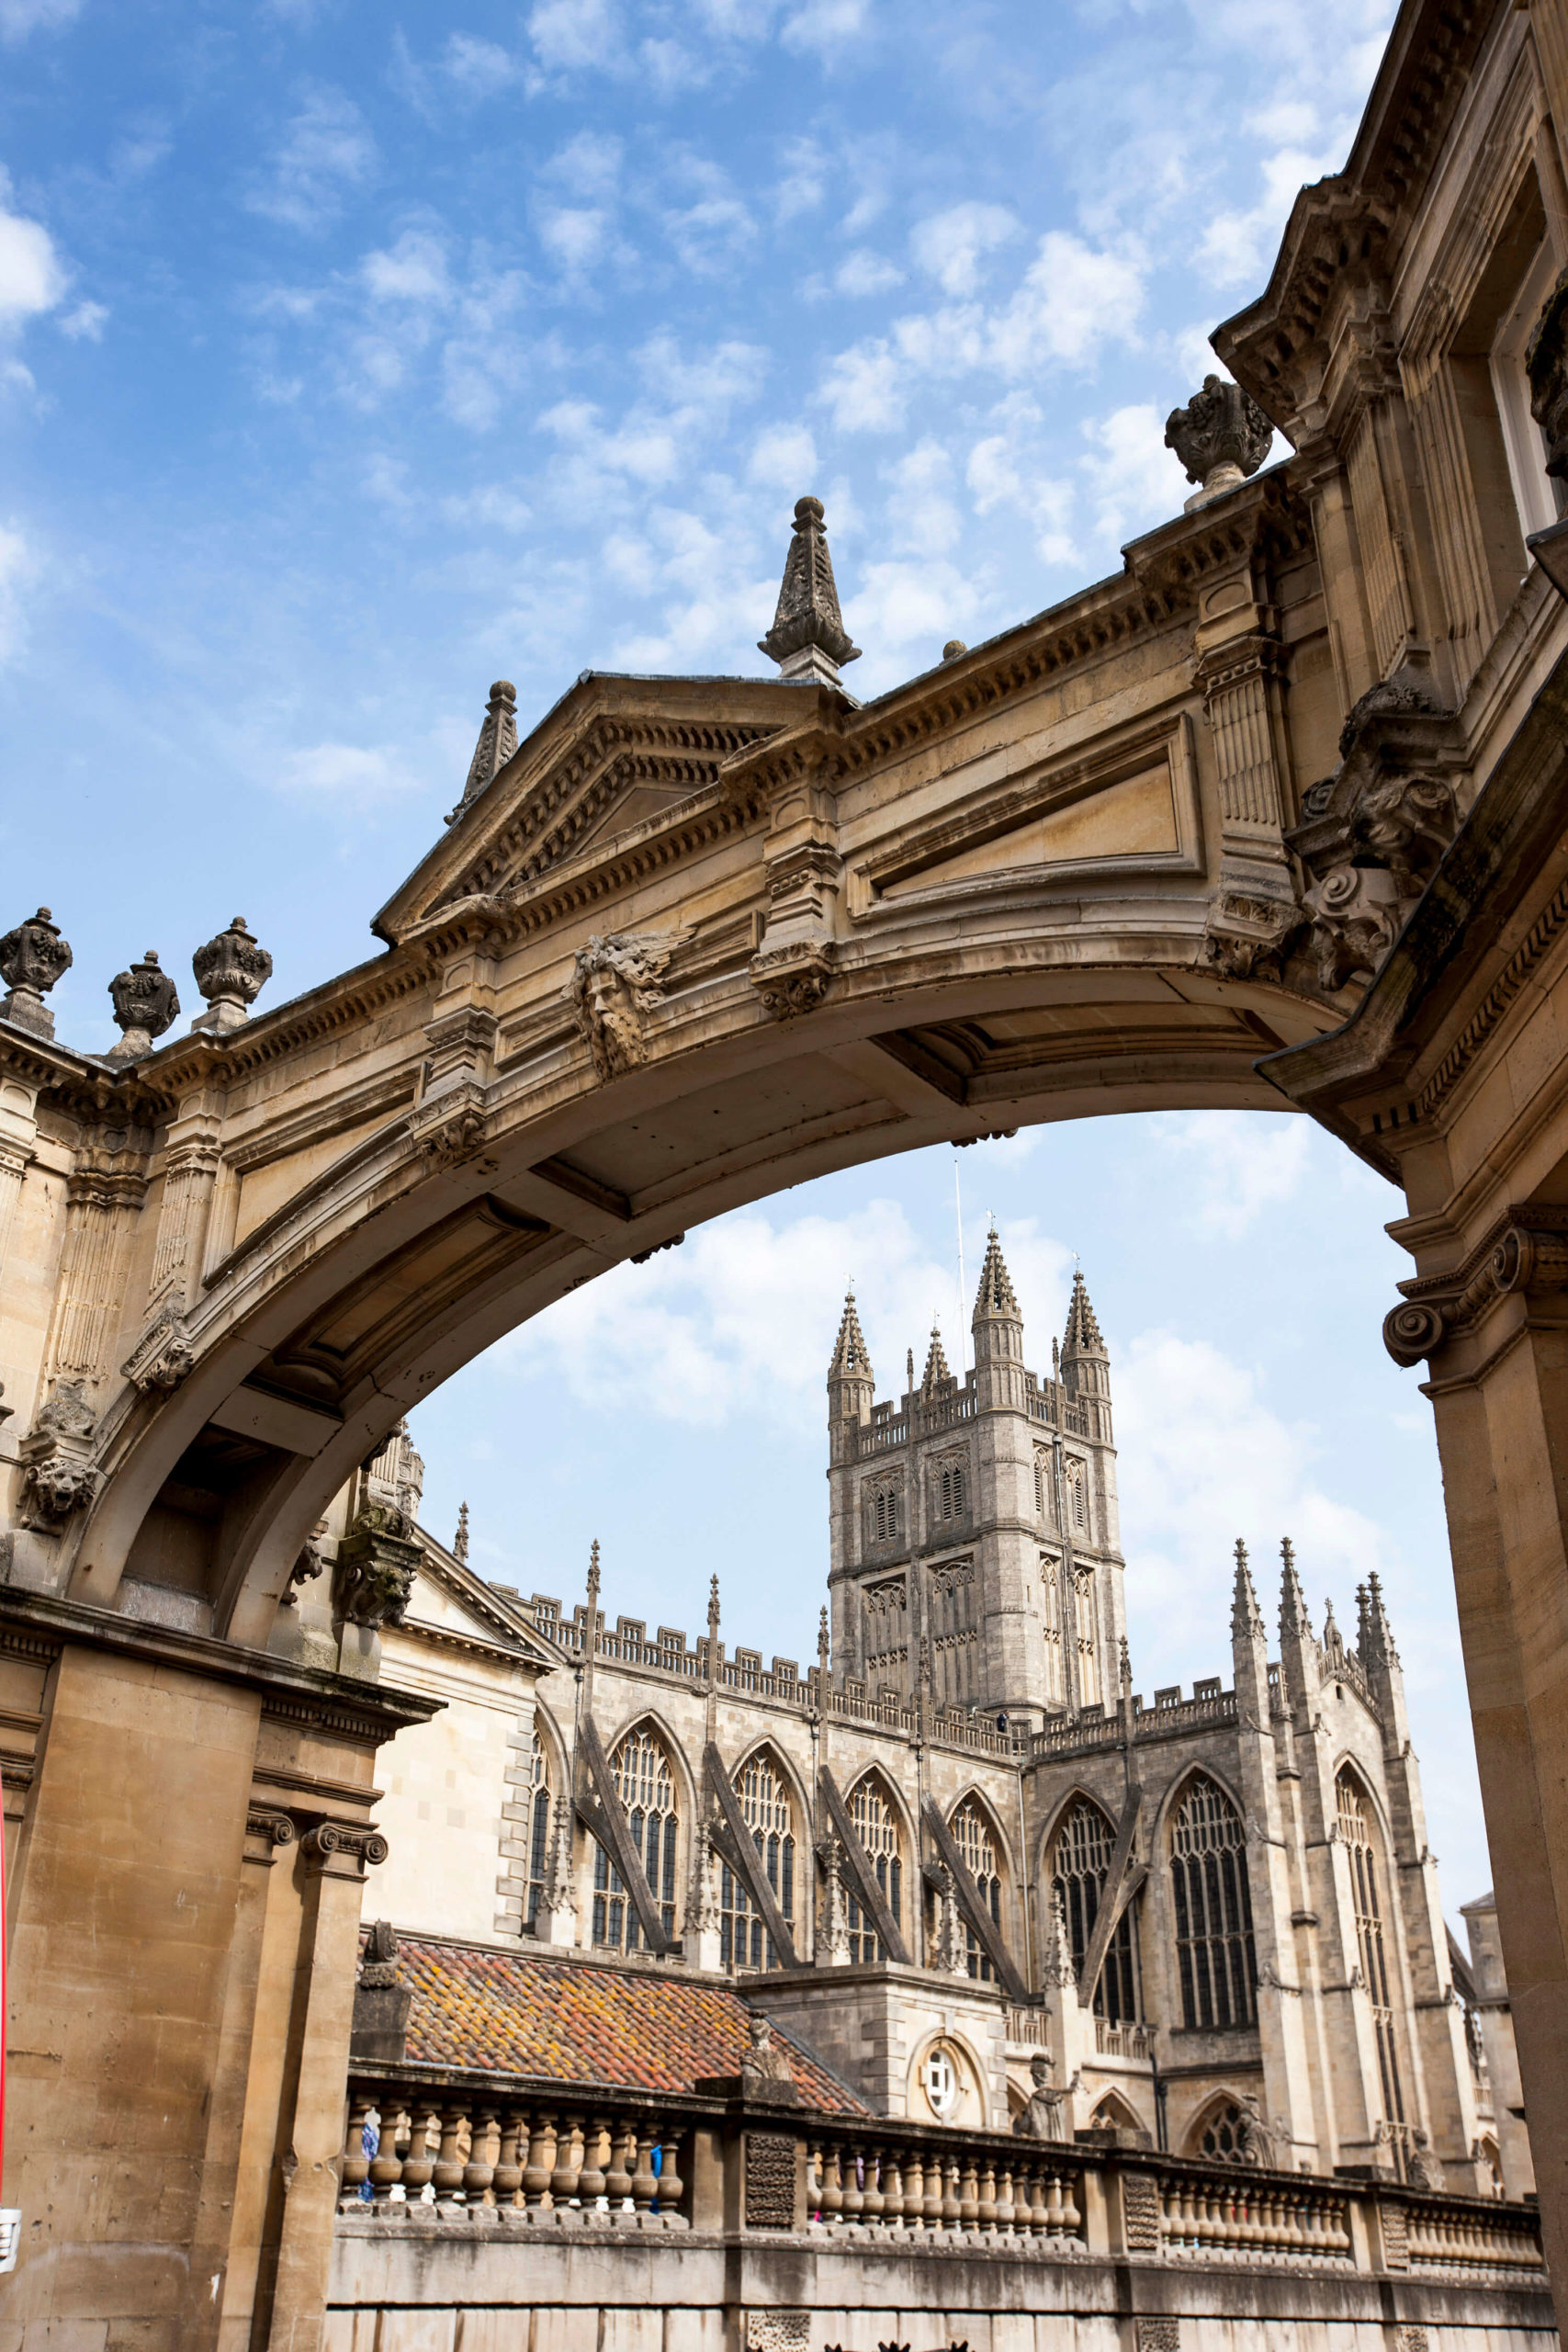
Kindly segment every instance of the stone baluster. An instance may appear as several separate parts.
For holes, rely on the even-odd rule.
[[[434,2170],[433,2143],[439,2138],[438,2120],[424,2102],[419,2100],[412,2110],[408,2148],[402,2165],[402,2184],[408,2201],[423,2200],[431,2190]]]
[[[378,2154],[369,2163],[368,2177],[378,2201],[389,2201],[391,2192],[402,2180],[403,2165],[398,2153],[400,2147],[409,2144],[405,2126],[411,2122],[396,2092],[388,2088],[379,2102],[382,2117]]]
[[[977,2224],[986,2233],[994,2233],[998,2221],[995,2162],[988,2154],[981,2164],[976,2205]]]
[[[847,2168],[843,2168],[842,2217],[846,2222],[860,2222],[864,2210],[863,2182],[864,2167],[863,2153],[858,2145],[852,2145],[846,2152],[850,2161]]]
[[[886,2202],[881,2184],[881,2169],[882,2151],[873,2143],[864,2151],[862,2196],[863,2220],[868,2224],[881,2221],[886,2209]]]
[[[1051,2177],[1037,2160],[1032,2160],[1027,2168],[1028,2211],[1028,2226],[1032,2235],[1040,2236],[1047,2234],[1051,2226],[1048,2201]]]
[[[468,2124],[468,2112],[465,2105],[454,2104],[442,2109],[440,2145],[434,2170],[434,2181],[438,2203],[448,2205],[461,2203],[464,2166],[463,2143]]]
[[[1045,2207],[1045,2233],[1054,2239],[1065,2234],[1065,2202],[1062,2191],[1063,2186],[1060,2175],[1052,2169],[1047,2179]]]
[[[550,2177],[551,2205],[558,2210],[563,2210],[570,2204],[576,2191],[581,2165],[581,2143],[582,2119],[579,2114],[562,2117],[555,2160]]]
[[[523,2183],[525,2203],[529,2209],[542,2209],[548,2196],[556,2153],[556,2119],[552,2112],[538,2110],[533,2119],[528,2157]]]
[[[375,2110],[373,2099],[367,2093],[360,2092],[350,2095],[345,2146],[341,2173],[341,2187],[344,2199],[357,2200],[359,2188],[367,2177],[370,2161],[364,2152],[364,2134],[367,2119]]]
[[[632,2190],[635,2211],[639,2215],[648,2212],[659,2192],[659,2177],[652,2169],[652,2153],[658,2140],[652,2123],[645,2119],[638,2126],[635,2141],[637,2154],[636,2167],[632,2182]]]
[[[610,2152],[610,2123],[604,2116],[591,2118],[584,2143],[582,2165],[579,2177],[578,2193],[584,2211],[607,2211],[606,2180],[604,2164]]]
[[[882,2160],[882,2188],[884,2199],[884,2218],[889,2227],[897,2229],[904,2227],[906,2212],[906,2196],[900,2155],[897,2146],[885,2150]]]
[[[972,2152],[963,2159],[962,2180],[960,2193],[960,2227],[967,2233],[976,2227],[978,2215],[978,2181],[976,2159]]]
[[[632,2176],[636,2156],[636,2133],[629,2125],[612,2126],[612,2165],[606,2176],[606,2192],[612,2215],[632,2211]]]
[[[483,2107],[477,2109],[473,2120],[470,2150],[463,2173],[463,2188],[468,2206],[494,2205],[493,2183],[499,2143],[499,2114],[494,2107]]]
[[[832,2226],[840,2221],[842,2211],[842,2188],[840,2175],[840,2151],[836,2143],[828,2146],[825,2153],[825,2167],[820,2174],[820,2202],[823,2221],[826,2225]]]
[[[1082,2212],[1074,2194],[1079,2182],[1079,2176],[1070,2173],[1064,2176],[1061,2182],[1062,2202],[1061,2226],[1063,2234],[1071,2238],[1078,2238],[1082,2226]]]
[[[924,2227],[929,2232],[938,2231],[943,2226],[944,2178],[943,2164],[939,2152],[928,2150],[925,2158],[923,2215]]]
[[[997,2198],[997,2226],[999,2231],[1010,2233],[1015,2228],[1017,2211],[1014,2165],[1010,2162],[1003,2161]]]
[[[492,2177],[492,2192],[495,2203],[501,2207],[515,2207],[522,2202],[521,2191],[525,2175],[523,2158],[526,2153],[526,2116],[514,2109],[509,2109],[502,2120],[498,2156]]]
[[[962,2209],[959,2192],[960,2170],[958,2160],[954,2154],[946,2159],[943,2170],[943,2191],[941,2209],[942,2222],[944,2229],[954,2232],[960,2224]]]
[[[661,2167],[659,2178],[658,2199],[660,2214],[679,2214],[684,2193],[684,2184],[679,2170],[679,2135],[675,2126],[667,2123],[660,2137]]]
[[[921,2151],[917,2147],[909,2149],[902,2165],[903,2208],[905,2226],[912,2232],[919,2232],[923,2225],[925,2207],[925,2165]]]

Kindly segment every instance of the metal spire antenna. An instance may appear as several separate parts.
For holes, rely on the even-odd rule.
[[[957,1243],[957,1350],[960,1359],[958,1375],[962,1381],[966,1368],[966,1353],[964,1316],[965,1295],[964,1261],[960,1170],[956,1146],[953,1156],[955,1217]]]

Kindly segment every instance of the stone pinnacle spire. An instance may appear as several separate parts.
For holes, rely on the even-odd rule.
[[[1021,1320],[1021,1311],[1000,1249],[998,1232],[994,1225],[990,1228],[975,1304],[973,1320],[977,1324],[983,1317],[1002,1317]]]
[[[491,783],[495,775],[518,749],[515,712],[515,687],[503,680],[493,683],[468,778],[458,806],[446,820],[450,822]]]
[[[1234,1641],[1266,1639],[1265,1623],[1251,1578],[1246,1544],[1239,1537],[1235,1545],[1235,1573],[1233,1595],[1232,1628]]]
[[[1400,1663],[1382,1597],[1381,1583],[1375,1572],[1371,1573],[1365,1585],[1357,1588],[1359,1619],[1358,1653],[1363,1668],[1370,1674],[1381,1667]]]
[[[929,1351],[921,1385],[922,1395],[928,1397],[931,1395],[939,1382],[948,1380],[951,1376],[939,1328],[933,1322]]]
[[[829,1366],[829,1380],[850,1378],[869,1383],[874,1379],[867,1348],[860,1325],[853,1289],[847,1292],[834,1354]]]
[[[1107,1351],[1080,1270],[1076,1268],[1062,1351],[1065,1357],[1089,1355],[1107,1356]]]
[[[843,625],[824,525],[822,503],[813,496],[797,500],[791,540],[773,623],[758,648],[779,664],[783,677],[836,684],[840,665],[860,657]]]
[[[460,1504],[457,1526],[452,1548],[454,1557],[465,1565],[468,1561],[469,1546],[469,1513],[468,1505],[465,1499]]]
[[[1282,1568],[1280,1614],[1282,1638],[1311,1636],[1312,1631],[1306,1599],[1295,1566],[1293,1544],[1287,1536],[1280,1543]]]

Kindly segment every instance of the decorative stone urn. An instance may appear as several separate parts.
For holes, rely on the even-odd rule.
[[[157,953],[149,949],[143,958],[118,975],[107,986],[113,1003],[113,1017],[122,1032],[121,1042],[107,1058],[119,1065],[140,1058],[152,1051],[153,1040],[166,1030],[180,1012],[178,998],[173,979],[161,969]]]
[[[1185,503],[1185,511],[1192,511],[1235,487],[1260,469],[1272,441],[1273,428],[1260,408],[1240,386],[1211,374],[1185,408],[1173,409],[1166,424],[1165,441],[1181,461],[1189,480],[1201,486]]]
[[[273,972],[273,959],[249,932],[243,915],[234,917],[229,927],[197,950],[192,959],[192,969],[208,1008],[191,1023],[192,1031],[220,1035],[246,1023],[250,1007]]]
[[[6,982],[9,993],[0,1001],[0,1017],[44,1036],[54,1035],[53,1015],[41,1000],[73,964],[73,952],[51,920],[50,908],[40,907],[34,916],[0,937],[0,975]]]

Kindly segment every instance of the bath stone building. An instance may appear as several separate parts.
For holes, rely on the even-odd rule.
[[[997,2130],[1024,2109],[1042,2052],[1062,2094],[1061,2130],[1130,2132],[1179,2155],[1257,2159],[1314,2174],[1348,2166],[1489,2196],[1532,2187],[1524,2132],[1494,2113],[1490,2071],[1506,2061],[1506,2005],[1494,1986],[1483,2038],[1454,1981],[1393,1639],[1374,1577],[1362,1590],[1353,1644],[1326,1614],[1315,1627],[1287,1543],[1273,1645],[1239,1544],[1225,1674],[1144,1696],[1133,1690],[1126,1643],[1110,1357],[1080,1274],[1048,1374],[1027,1366],[1024,1315],[993,1232],[974,1303],[974,1368],[955,1375],[934,1335],[922,1377],[882,1401],[852,1295],[846,1303],[829,1369],[830,1598],[813,1666],[724,1643],[716,1594],[704,1637],[600,1609],[597,1548],[583,1603],[486,1587],[462,1556],[420,1532],[418,1572],[403,1623],[384,1630],[389,1673],[444,1705],[432,1721],[399,1734],[383,1769],[389,1860],[370,1875],[365,1906],[403,1932],[733,1982],[876,2115]],[[380,1500],[414,1512],[421,1465],[400,1434],[337,1505],[344,1521]],[[631,1996],[626,1973],[604,1978],[608,2008]]]

